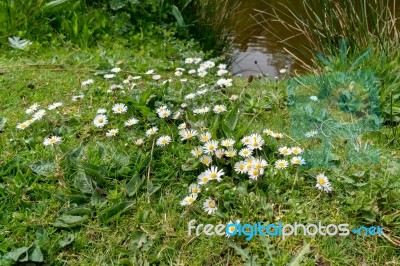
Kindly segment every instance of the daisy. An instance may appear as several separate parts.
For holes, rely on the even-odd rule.
[[[204,212],[205,211],[210,215],[212,215],[217,209],[216,203],[214,199],[210,198],[207,198],[203,205]]]
[[[166,109],[159,109],[161,108],[157,109],[157,113],[160,118],[165,118],[171,115],[171,111],[169,109],[165,108]]]
[[[179,119],[181,115],[181,112],[180,111],[176,111],[175,114],[174,112],[172,118],[175,120]]]
[[[32,120],[29,120],[25,121],[21,123],[17,124],[16,128],[20,130],[23,130],[30,126],[33,121]]]
[[[212,154],[218,147],[218,141],[214,140],[210,140],[205,143],[203,147],[203,151],[208,154]]]
[[[245,173],[247,171],[246,166],[246,162],[244,161],[238,161],[240,162],[236,162],[234,166],[234,169],[236,173],[241,174]]]
[[[253,150],[255,149],[259,149],[260,151],[262,148],[263,143],[264,145],[264,141],[261,136],[257,134],[253,134],[251,137],[251,140],[249,144],[248,145],[249,148]]]
[[[212,160],[212,159],[211,157],[207,155],[204,155],[199,158],[201,163],[205,164],[207,166],[211,164]]]
[[[306,133],[305,132],[305,137],[310,138],[312,138],[318,134],[318,131],[314,130],[310,131]]]
[[[59,143],[62,142],[62,138],[57,136],[52,136],[48,138],[46,138],[43,142],[43,144],[46,146],[54,146],[54,145]]]
[[[275,163],[275,168],[280,169],[284,169],[288,167],[288,162],[285,160],[277,160]]]
[[[267,161],[263,159],[257,158],[258,159],[254,159],[253,163],[253,167],[257,169],[264,169],[264,166],[265,168],[268,164]]]
[[[171,137],[167,136],[162,136],[158,138],[156,142],[156,145],[159,146],[164,146],[170,143],[171,141]]]
[[[110,71],[114,73],[119,73],[121,70],[122,69],[117,67],[110,70]]]
[[[180,203],[181,206],[190,205],[197,199],[197,194],[191,194],[191,195],[184,198]]]
[[[139,120],[135,118],[132,118],[124,122],[124,124],[127,128],[128,127],[132,126],[138,123],[139,121]]]
[[[291,149],[287,148],[289,147],[283,146],[285,147],[280,147],[278,150],[280,154],[286,156],[291,154],[292,153]]]
[[[299,156],[296,156],[290,159],[292,160],[290,161],[292,165],[304,165],[306,163],[304,159],[303,158]]]
[[[215,156],[220,159],[224,156],[226,151],[223,149],[216,149],[215,152]]]
[[[217,76],[222,76],[228,73],[228,70],[224,69],[219,69],[217,72]]]
[[[274,137],[276,139],[282,139],[283,138],[283,134],[281,133],[273,133],[272,137]]]
[[[51,104],[48,108],[48,110],[52,110],[57,108],[61,106],[62,106],[62,102],[58,102]]]
[[[196,94],[192,93],[188,94],[183,98],[186,100],[191,100],[195,98],[196,96]]]
[[[182,141],[185,140],[192,138],[197,135],[197,131],[195,130],[188,129],[184,129],[180,131],[179,130],[179,134],[182,138],[181,139]]]
[[[241,141],[244,145],[249,145],[251,141],[251,140],[250,136],[246,136],[242,138]]]
[[[232,235],[234,235],[237,229],[236,227],[237,227],[240,222],[238,219],[234,224],[231,220],[230,220],[228,224],[227,223],[227,227],[228,233],[227,231],[226,235],[228,238]]]
[[[310,100],[314,101],[318,101],[318,97],[313,95],[311,97],[310,95]]]
[[[210,179],[204,172],[202,173],[198,176],[198,183],[199,185],[203,185],[207,183]]]
[[[202,155],[203,153],[202,147],[198,147],[194,148],[192,151],[191,149],[191,153],[194,157],[198,157]]]
[[[230,100],[234,102],[234,101],[238,100],[239,96],[237,95],[231,95]]]
[[[84,97],[84,95],[83,94],[79,94],[81,95],[72,96],[71,100],[73,101],[77,101],[77,100],[85,98]]]
[[[184,62],[186,63],[184,64],[191,64],[195,61],[194,60],[193,58],[186,58]]]
[[[33,114],[32,119],[33,121],[37,121],[41,120],[46,113],[47,112],[43,109],[41,109],[39,110]]]
[[[217,105],[213,108],[213,112],[217,114],[219,114],[226,111],[227,110],[225,106],[223,105]]]
[[[198,64],[203,60],[200,58],[195,57],[194,59],[193,57],[193,62],[194,64]]]
[[[135,76],[131,78],[133,79],[131,80],[136,80],[141,79],[141,76]]]
[[[264,169],[261,169],[254,168],[250,169],[247,173],[249,174],[249,178],[255,181],[259,178],[258,177],[264,173]]]
[[[182,75],[182,72],[178,70],[176,71],[175,71],[174,75],[179,77],[180,76]]]
[[[158,132],[158,128],[154,126],[154,127],[151,128],[146,131],[146,136],[150,136],[156,134]]]
[[[89,79],[85,81],[84,80],[81,84],[81,87],[85,87],[86,86],[94,83],[94,80],[93,79]]]
[[[139,147],[143,145],[144,144],[144,140],[142,138],[138,138],[137,140],[136,138],[135,145]]]
[[[107,110],[105,108],[102,108],[98,109],[96,113],[99,114],[103,114],[107,113]]]
[[[187,72],[190,74],[195,74],[196,72],[196,70],[192,69]]]
[[[201,189],[198,184],[191,184],[189,187],[189,193],[197,195],[198,194],[201,192]]]
[[[230,158],[234,157],[236,155],[237,151],[235,149],[231,148],[229,148],[229,149],[225,151],[225,155]]]
[[[37,111],[37,110],[40,105],[37,103],[35,103],[27,109],[25,113],[27,114],[31,114]]]
[[[154,73],[155,72],[152,68],[151,70],[149,70],[144,74],[148,74],[149,75]]]
[[[248,148],[244,148],[239,151],[239,155],[246,158],[252,155],[252,150]]]
[[[107,137],[111,137],[115,136],[119,133],[119,129],[112,129],[108,131],[107,130],[106,135]]]
[[[205,95],[203,94],[207,93],[208,90],[206,89],[204,89],[199,91],[195,94],[200,95]]]
[[[128,108],[127,107],[125,104],[121,103],[119,103],[115,104],[112,108],[113,112],[116,114],[121,114],[126,112]]]
[[[332,191],[332,188],[329,180],[328,177],[321,173],[316,176],[317,182],[316,187],[320,190],[322,190],[328,193],[328,192]]]
[[[207,132],[205,133],[204,133],[199,136],[199,140],[204,143],[205,142],[209,141],[212,137],[211,133]]]
[[[273,131],[269,129],[266,129],[262,132],[265,134],[269,136],[273,136],[274,132]]]
[[[217,170],[219,169],[215,166],[211,166],[211,168],[205,171],[205,175],[207,175],[210,179],[211,180],[215,180],[219,182],[223,179],[220,178],[224,175],[224,171],[222,170]]]
[[[151,79],[155,80],[159,80],[161,77],[161,75],[155,75],[151,77],[153,78]]]
[[[234,145],[235,141],[236,140],[230,139],[226,139],[221,141],[221,146],[228,147],[232,147]]]
[[[226,79],[222,78],[217,81],[217,85],[221,86],[222,87],[229,87],[233,86],[232,81],[232,79]]]
[[[291,150],[291,154],[296,155],[298,155],[302,153],[303,151],[301,148],[296,146],[297,147],[293,147],[289,150]]]
[[[179,125],[178,128],[178,129],[183,130],[181,129],[186,129],[187,127],[186,123],[183,123]]]
[[[106,79],[111,79],[115,77],[115,75],[113,74],[105,74],[104,77]]]
[[[203,69],[198,69],[198,76],[201,77],[205,77],[207,75],[207,71],[206,71]]]
[[[93,122],[95,126],[101,128],[105,126],[108,122],[108,120],[106,116],[107,115],[101,114],[97,115],[94,119]]]

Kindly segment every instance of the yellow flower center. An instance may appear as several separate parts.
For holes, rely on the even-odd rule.
[[[198,193],[198,189],[195,187],[193,188],[192,189],[192,193],[193,193],[197,194]]]
[[[211,208],[215,208],[215,202],[214,201],[210,201],[209,204],[210,209]]]
[[[215,173],[211,173],[210,177],[213,179],[217,178],[218,175]]]
[[[326,183],[325,179],[321,177],[320,179],[319,177],[319,182],[321,185],[325,185]]]

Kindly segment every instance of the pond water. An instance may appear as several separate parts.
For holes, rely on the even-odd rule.
[[[270,6],[277,7],[284,5],[291,6],[301,5],[302,1],[298,0],[242,0],[241,5],[235,19],[237,22],[235,30],[235,59],[232,65],[232,72],[236,75],[240,74],[245,77],[251,74],[256,74],[260,73],[267,74],[272,78],[282,76],[279,72],[280,69],[286,68],[290,72],[302,70],[302,64],[292,56],[284,50],[283,45],[278,42],[278,38],[272,35],[268,35],[263,25],[257,22],[255,18],[259,12],[255,10],[271,10]],[[279,38],[285,38],[289,37],[287,31],[279,22],[270,22],[270,26],[274,27],[276,32],[280,34]],[[292,39],[290,45],[296,45],[303,40],[299,38]],[[400,10],[400,5],[396,5],[397,15]],[[311,54],[309,60],[302,58],[307,63],[311,63]],[[264,14],[265,19],[271,18]]]

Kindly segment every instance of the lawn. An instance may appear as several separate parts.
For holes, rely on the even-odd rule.
[[[81,50],[71,45],[48,47],[33,45],[26,50],[7,48],[0,58],[0,258],[2,266],[28,262],[49,265],[366,265],[400,265],[400,176],[399,131],[389,126],[368,128],[355,122],[376,118],[366,111],[372,104],[361,107],[365,111],[353,110],[355,97],[342,90],[336,98],[325,97],[317,83],[303,84],[285,72],[276,79],[260,76],[249,78],[234,77],[225,69],[223,58],[210,58],[198,49],[196,43],[180,41],[171,36],[145,38],[136,46],[105,42],[95,47]],[[316,236],[265,237],[257,236],[247,242],[244,236],[188,235],[188,222],[194,219],[199,224],[225,224],[238,220],[242,223],[319,224],[348,224],[349,229],[376,226],[384,228],[383,236],[350,235]],[[358,124],[357,129],[345,135],[343,128],[330,123],[324,111],[343,124]],[[334,87],[349,86],[353,73],[345,73],[349,78]],[[305,75],[299,81],[318,80],[318,76]],[[335,81],[336,74],[326,71],[326,79]],[[358,74],[357,86],[364,86],[363,76]],[[249,171],[240,170],[240,164],[249,167]],[[294,86],[295,96],[291,95],[290,84]],[[304,134],[313,130],[316,135]]]

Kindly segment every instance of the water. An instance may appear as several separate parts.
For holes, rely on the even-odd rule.
[[[261,14],[254,9],[266,11],[267,9],[271,10],[268,5],[275,7],[282,7],[282,5],[292,6],[301,5],[302,1],[296,0],[242,0],[240,10],[235,18],[238,22],[235,29],[235,42],[236,46],[235,53],[237,57],[234,61],[232,67],[232,73],[244,76],[261,73],[268,74],[271,78],[276,77],[280,77],[284,74],[279,73],[279,70],[286,68],[288,72],[299,71],[303,71],[302,64],[291,55],[285,51],[283,45],[277,40],[291,37],[285,28],[279,22],[271,22],[270,26],[274,27],[275,31],[280,33],[278,37],[268,34],[262,24],[256,22],[254,18]],[[288,40],[289,45],[297,47],[305,40],[298,38]],[[304,55],[295,55],[302,58],[307,64],[311,63],[312,55],[305,58]],[[397,15],[400,11],[400,5],[396,5]],[[297,15],[301,15],[301,9],[299,6]],[[272,18],[264,14],[264,18],[268,19]],[[258,17],[258,22],[262,19]]]

